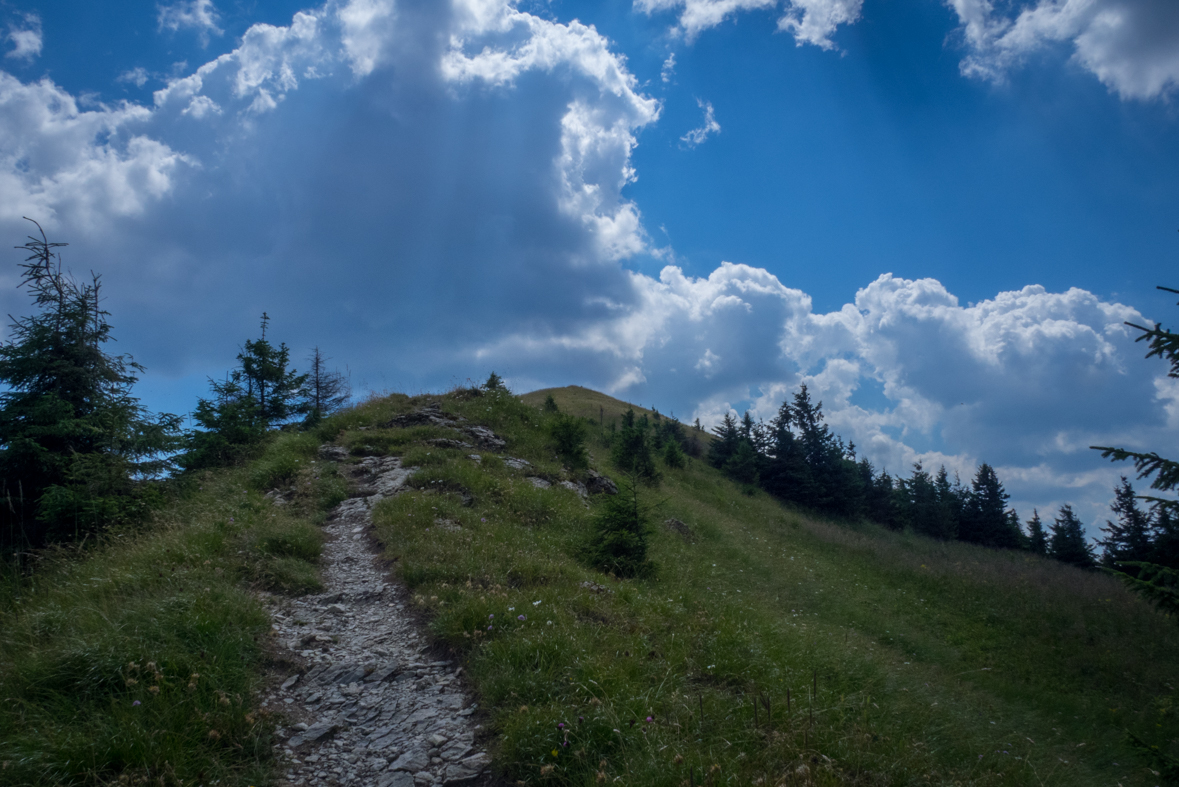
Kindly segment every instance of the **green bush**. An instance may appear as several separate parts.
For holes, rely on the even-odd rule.
[[[587,433],[587,427],[583,419],[576,417],[557,413],[549,423],[548,431],[553,440],[556,451],[561,460],[569,467],[574,470],[579,470],[588,467],[588,460],[585,445],[585,440]]]
[[[594,532],[585,550],[585,557],[588,564],[605,572],[621,577],[648,577],[654,573],[655,565],[647,559],[648,510],[640,503],[636,481],[632,478],[624,481],[617,495],[607,496],[594,522]]]

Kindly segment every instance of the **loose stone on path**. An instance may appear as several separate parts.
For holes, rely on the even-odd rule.
[[[300,598],[269,598],[278,643],[306,666],[264,697],[264,704],[293,723],[279,732],[279,747],[288,786],[423,787],[484,784],[489,757],[474,742],[479,726],[470,719],[473,708],[458,682],[458,665],[429,658],[425,634],[409,615],[403,592],[390,584],[364,534],[371,530],[371,509],[379,500],[399,493],[417,468],[402,467],[399,457],[369,457],[355,467],[356,495],[337,506],[324,528],[326,540],[322,557],[324,592]],[[321,450],[321,459],[338,461],[347,457],[343,449],[328,446]],[[488,436],[476,433],[471,436],[484,443]]]

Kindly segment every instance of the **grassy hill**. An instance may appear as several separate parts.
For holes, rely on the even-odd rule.
[[[552,395],[561,412],[596,422],[603,427],[608,427],[611,423],[620,424],[622,415],[629,409],[633,409],[637,416],[647,415],[649,419],[655,417],[655,410],[650,409],[622,401],[608,395],[579,386],[567,386],[565,387],[542,389],[521,395],[519,398],[526,403],[538,408],[542,406],[547,396]],[[697,439],[705,448],[713,438],[712,434],[705,430],[697,430],[690,424],[684,424],[688,439]],[[661,416],[668,417],[668,413]]]
[[[358,455],[390,452],[421,468],[409,492],[378,504],[373,523],[394,571],[409,587],[437,642],[459,655],[495,740],[496,768],[509,784],[562,785],[1156,785],[1166,783],[1165,763],[1179,754],[1175,683],[1179,676],[1179,628],[1107,577],[1034,557],[820,520],[739,489],[701,461],[664,473],[659,488],[639,488],[643,500],[655,506],[649,544],[658,571],[652,579],[617,581],[578,560],[601,502],[557,485],[541,489],[528,479],[578,480],[555,458],[538,405],[547,392],[573,413],[623,409],[622,403],[584,389],[566,388],[517,397],[457,391],[445,396],[378,398],[328,420],[315,435],[281,435],[254,464],[195,479],[154,530],[113,540],[83,559],[63,559],[31,585],[11,584],[0,620],[0,768],[22,777],[12,783],[107,784],[124,775],[172,784],[257,784],[271,777],[267,720],[251,713],[250,694],[265,666],[265,617],[246,587],[298,593],[314,586],[315,522],[341,493],[337,476],[313,460],[317,439],[332,439]],[[458,434],[439,426],[386,427],[392,417],[430,402],[492,429],[508,442],[503,453],[444,448],[425,441]],[[276,484],[301,490],[292,510],[275,511],[260,493]],[[149,659],[163,676],[158,695],[127,681],[133,661],[142,675]],[[594,466],[609,474],[607,432],[598,425],[588,439]],[[235,730],[237,749],[208,734],[210,729]],[[513,470],[501,456],[523,457],[532,466]],[[665,527],[671,517],[688,529]]]

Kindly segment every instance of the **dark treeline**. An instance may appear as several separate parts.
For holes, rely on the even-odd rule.
[[[285,344],[273,345],[266,336],[268,318],[264,313],[261,339],[246,341],[237,357],[238,365],[219,380],[210,380],[212,397],[198,400],[193,418],[198,428],[185,430],[182,416],[149,413],[131,391],[143,368],[128,355],[114,355],[105,348],[114,337],[103,306],[101,277],[78,280],[62,268],[59,249],[66,244],[49,242],[38,224],[38,234],[28,237],[19,285],[32,297],[32,315],[12,319],[8,340],[0,344],[0,552],[15,556],[50,544],[82,541],[113,526],[139,522],[166,499],[167,485],[177,472],[230,463],[250,455],[272,429],[287,426],[308,428],[347,402],[351,393],[345,376],[326,367],[327,360],[317,348],[310,354],[310,372],[300,375],[290,364],[290,352]]]
[[[968,486],[941,466],[934,473],[917,462],[907,478],[876,470],[866,458],[857,458],[854,443],[845,443],[824,421],[821,402],[813,402],[805,385],[782,404],[771,423],[755,422],[747,411],[740,421],[728,413],[713,431],[715,435],[706,459],[738,483],[762,489],[783,500],[825,515],[851,520],[868,519],[895,531],[907,529],[939,540],[958,540],[995,548],[1022,549],[1088,568],[1100,561],[1072,507],[1064,504],[1047,527],[1036,510],[1024,526],[1017,512],[1007,506],[1009,497],[992,466],[982,463]],[[1179,529],[1168,507],[1156,504],[1145,509],[1124,476],[1117,488],[1113,511],[1116,521],[1107,521],[1100,562],[1111,567],[1123,561],[1143,561],[1179,569]]]

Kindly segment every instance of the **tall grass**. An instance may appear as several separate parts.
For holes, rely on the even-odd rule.
[[[31,576],[7,583],[0,604],[0,783],[18,785],[183,784],[263,784],[272,776],[271,720],[257,709],[256,690],[267,660],[269,621],[255,591],[302,592],[318,586],[315,566],[322,536],[307,517],[343,490],[338,479],[312,466],[305,438],[286,434],[270,442],[257,463],[230,470],[204,473],[178,483],[178,498],[143,531],[114,534],[86,551],[45,555]],[[292,506],[277,509],[260,492],[270,482],[293,483],[297,489]]]
[[[384,502],[374,511],[378,533],[437,637],[462,654],[500,743],[496,759],[507,778],[530,784],[940,784],[1015,785],[1158,784],[1157,763],[1128,744],[1127,731],[1173,755],[1179,730],[1172,710],[1179,641],[1174,625],[1107,578],[1031,557],[814,520],[759,493],[747,495],[697,460],[682,470],[664,469],[664,486],[647,494],[663,505],[659,520],[674,516],[694,529],[693,540],[656,525],[648,543],[658,572],[648,580],[615,580],[577,562],[595,514],[571,490],[535,488],[524,476],[567,477],[545,435],[543,413],[507,396],[444,399],[445,410],[490,426],[508,440],[507,454],[531,461],[529,471],[514,471],[488,453],[479,464],[466,454],[387,439],[386,445],[424,468],[413,480],[414,491]],[[341,439],[371,434],[381,423],[353,416]],[[425,398],[368,405],[387,416],[424,403]]]

